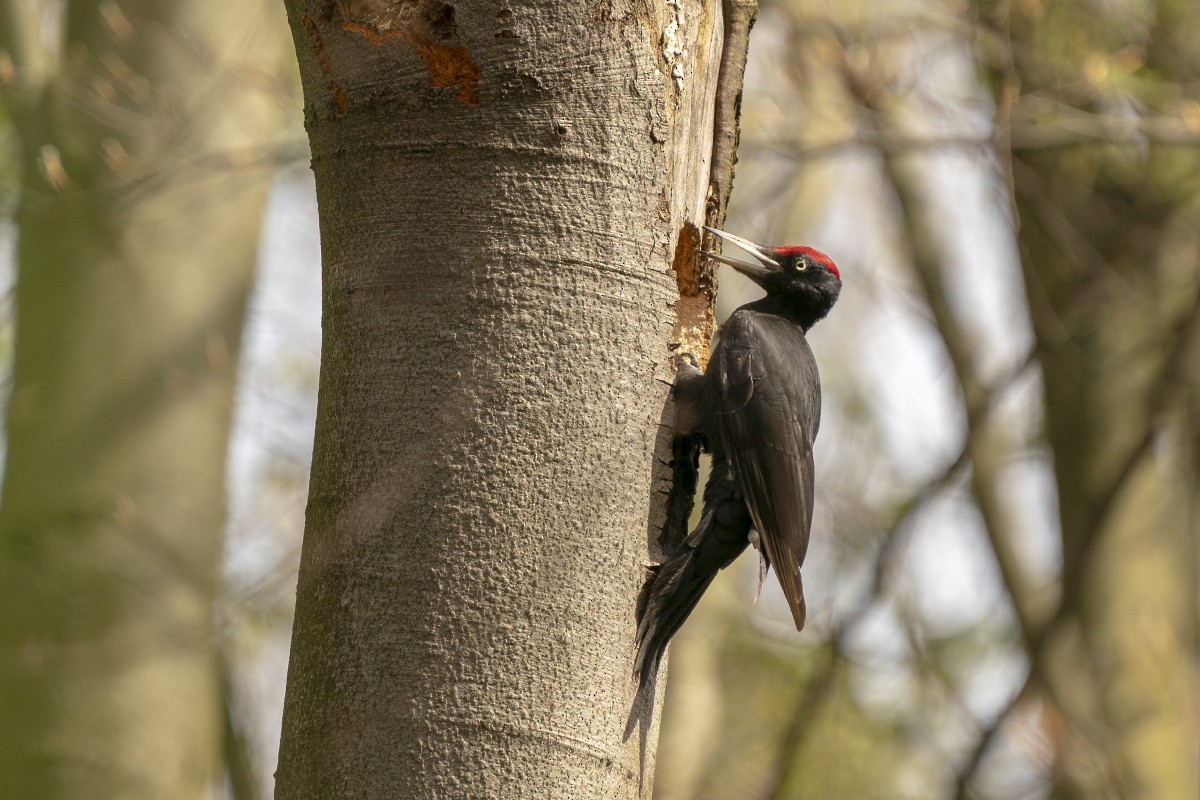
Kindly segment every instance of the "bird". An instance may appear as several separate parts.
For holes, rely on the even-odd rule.
[[[760,588],[768,566],[773,566],[798,632],[805,625],[806,609],[800,571],[808,546],[814,499],[813,445],[821,417],[821,390],[818,370],[805,333],[829,313],[841,293],[841,273],[829,255],[808,246],[766,247],[727,232],[705,227],[710,234],[747,252],[755,263],[733,259],[714,252],[702,251],[706,257],[732,267],[765,289],[765,297],[737,308],[723,325],[706,370],[701,373],[693,357],[679,356],[673,394],[676,405],[675,438],[698,437],[712,457],[711,473],[704,490],[701,520],[676,549],[661,564],[651,566],[638,603],[637,651],[633,673],[643,687],[655,674],[671,638],[678,631],[718,572],[733,562],[752,543],[760,554]]]

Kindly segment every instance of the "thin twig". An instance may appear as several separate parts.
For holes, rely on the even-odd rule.
[[[706,212],[706,224],[719,228],[724,224],[725,213],[733,182],[740,131],[740,116],[744,77],[748,54],[750,32],[757,16],[758,0],[723,0],[724,38],[715,96],[713,149],[710,170],[710,195]]]

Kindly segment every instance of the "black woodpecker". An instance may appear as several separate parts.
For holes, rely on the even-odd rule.
[[[651,568],[639,607],[635,672],[643,685],[654,676],[670,638],[677,632],[719,570],[731,564],[751,542],[760,552],[764,568],[773,565],[799,631],[804,626],[806,614],[800,571],[806,553],[813,511],[814,483],[813,444],[821,418],[820,375],[804,334],[830,311],[841,291],[840,273],[830,257],[810,247],[766,247],[709,227],[708,232],[745,250],[759,263],[747,263],[705,251],[707,257],[730,265],[763,287],[766,297],[738,308],[720,329],[719,338],[705,373],[680,357],[674,391],[676,403],[676,441],[695,436],[712,453],[712,470],[704,491],[702,520],[663,563]]]

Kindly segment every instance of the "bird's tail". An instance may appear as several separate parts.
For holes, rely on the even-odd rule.
[[[652,572],[644,588],[639,608],[637,640],[638,650],[633,672],[643,686],[655,675],[669,641],[682,625],[714,578],[720,567],[709,570],[698,569],[697,550],[685,544],[679,552],[662,564],[651,568]]]

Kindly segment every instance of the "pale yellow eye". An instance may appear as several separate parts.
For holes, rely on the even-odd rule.
[[[801,272],[808,270],[808,263],[806,259],[800,258],[797,262],[797,270]]]

